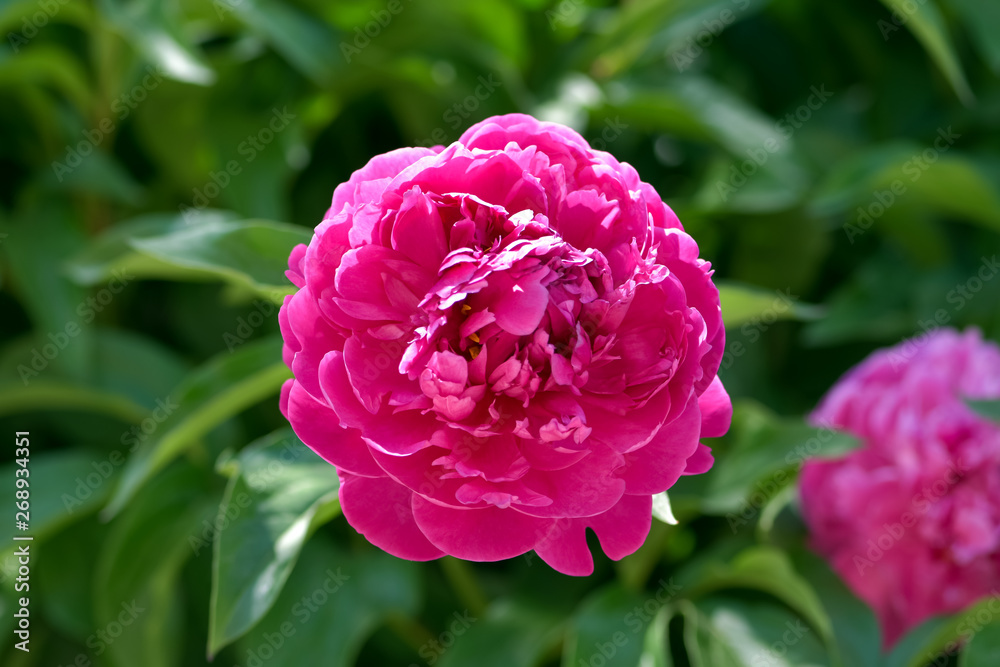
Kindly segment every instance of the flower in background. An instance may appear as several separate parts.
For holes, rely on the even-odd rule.
[[[838,460],[807,462],[800,483],[803,510],[815,546],[858,595],[872,606],[880,618],[887,648],[896,642],[905,632],[931,616],[960,610],[1000,586],[1000,426],[976,415],[963,399],[1000,399],[1000,347],[982,340],[979,331],[937,330],[918,343],[911,342],[875,353],[837,382],[812,416],[814,420],[844,429],[862,440],[863,447]]]
[[[670,488],[681,475],[706,472],[714,460],[701,438],[721,435],[728,429],[732,405],[716,375],[724,347],[724,330],[711,269],[672,211],[632,167],[590,147],[574,130],[519,114],[486,119],[446,148],[405,148],[376,157],[335,190],[332,205],[309,245],[293,250],[288,276],[300,288],[280,310],[285,359],[296,376],[284,386],[280,407],[301,439],[339,470],[341,503],[346,520],[372,543],[399,557],[423,561],[447,554],[474,561],[495,561],[531,551],[565,574],[584,575],[594,571],[585,531],[593,528],[607,554],[616,560],[637,550],[650,528],[652,496]]]

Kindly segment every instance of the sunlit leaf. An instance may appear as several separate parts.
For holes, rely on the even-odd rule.
[[[212,600],[208,651],[213,655],[252,628],[274,604],[295,564],[305,541],[317,522],[329,520],[339,509],[338,495],[339,483],[336,469],[300,442],[288,428],[264,437],[244,449],[232,464],[236,467],[219,511],[220,530],[215,532]]]

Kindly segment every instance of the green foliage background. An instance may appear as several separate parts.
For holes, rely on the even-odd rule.
[[[836,378],[871,351],[944,323],[1000,335],[1000,280],[982,279],[1000,244],[1000,4],[970,0],[636,0],[618,3],[583,0],[337,0],[0,0],[0,422],[5,441],[0,485],[14,494],[14,431],[31,432],[31,653],[14,650],[15,566],[4,538],[0,625],[3,664],[143,666],[212,665],[676,666],[785,665],[914,666],[928,664],[957,634],[973,640],[965,652],[934,664],[996,665],[1000,628],[994,620],[973,634],[962,616],[930,621],[884,656],[875,619],[808,550],[793,488],[803,456],[832,455],[854,446],[849,438],[818,433],[801,420]],[[732,432],[713,444],[718,464],[708,475],[685,479],[669,493],[679,525],[656,522],[644,548],[617,564],[599,554],[592,578],[566,578],[531,556],[494,564],[399,562],[365,543],[338,515],[335,472],[293,438],[276,406],[283,379],[275,303],[290,289],[281,273],[290,248],[309,239],[336,186],[375,154],[406,145],[452,142],[475,120],[514,110],[565,122],[637,169],[676,211],[717,269],[729,337],[722,376],[737,405]]]

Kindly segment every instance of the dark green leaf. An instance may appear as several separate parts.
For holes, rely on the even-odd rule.
[[[297,244],[309,242],[313,233],[309,230],[298,226],[265,221],[222,222],[216,221],[176,229],[166,235],[133,239],[128,243],[132,248],[167,265],[210,273],[229,281],[247,286],[276,299],[295,290],[284,275],[290,253]]]
[[[236,654],[243,665],[251,656],[274,655],[268,661],[269,667],[298,667],[304,664],[332,667],[347,667],[354,664],[359,650],[370,634],[391,614],[414,615],[417,611],[422,597],[418,565],[374,551],[353,555],[334,545],[324,537],[317,534],[304,548],[297,565],[270,611],[251,631],[238,640]]]
[[[777,320],[790,319],[814,319],[819,317],[819,309],[814,306],[799,303],[783,291],[768,291],[755,287],[722,281],[718,282],[723,319],[727,328],[737,328],[753,320],[770,324]]]
[[[290,373],[281,360],[281,339],[266,339],[258,342],[248,343],[231,353],[224,353],[210,360],[190,374],[184,382],[164,401],[170,408],[164,418],[156,424],[152,435],[140,445],[126,465],[120,482],[104,513],[110,518],[119,512],[139,488],[156,472],[213,429],[231,417],[277,392]]]
[[[176,638],[183,624],[182,606],[177,585],[180,566],[193,555],[190,539],[210,516],[217,500],[205,492],[205,474],[189,465],[180,464],[165,471],[137,495],[116,522],[103,546],[94,580],[94,619],[100,629],[111,628],[114,622],[120,625],[120,635],[110,643],[98,639],[116,667],[130,667],[141,664],[147,667],[173,667],[180,664],[180,645]],[[113,632],[109,629],[105,633],[109,638]]]
[[[329,520],[339,508],[338,494],[339,482],[336,469],[299,441],[288,428],[264,437],[245,448],[231,464],[235,468],[220,509],[214,547],[215,555],[208,654],[213,655],[253,627],[269,610],[281,591],[298,558],[300,550],[317,522]]]
[[[968,645],[962,652],[959,661],[959,667],[994,667],[1000,663],[1000,620],[993,620],[987,624],[979,628]]]
[[[643,606],[647,600],[642,596],[626,590],[618,584],[611,584],[590,595],[579,607],[571,620],[564,645],[563,666],[574,667],[580,663],[589,664],[600,662],[610,667],[632,667],[639,662],[643,648],[643,632],[646,628]]]

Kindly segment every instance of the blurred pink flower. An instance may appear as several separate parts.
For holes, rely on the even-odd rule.
[[[918,339],[873,354],[838,382],[814,413],[812,420],[844,429],[863,440],[863,447],[838,460],[807,462],[800,483],[803,511],[812,533],[812,545],[827,558],[858,596],[870,603],[882,622],[886,648],[894,644],[904,633],[931,616],[958,611],[1000,586],[1000,427],[976,415],[962,399],[1000,399],[1000,347],[982,340],[979,331],[937,330]]]
[[[301,290],[286,299],[280,313],[285,359],[296,376],[284,388],[280,407],[301,439],[340,471],[342,509],[349,523],[375,545],[403,559],[426,560],[446,555],[489,562],[534,551],[558,571],[581,576],[594,571],[585,531],[593,528],[608,556],[621,559],[642,545],[651,524],[651,496],[672,487],[680,475],[706,472],[714,460],[699,438],[723,435],[729,424],[732,405],[716,375],[725,344],[718,295],[709,266],[672,212],[630,166],[592,148],[572,129],[517,114],[486,119],[446,148],[404,148],[374,158],[334,191],[332,205],[309,245],[293,250],[288,276]]]

